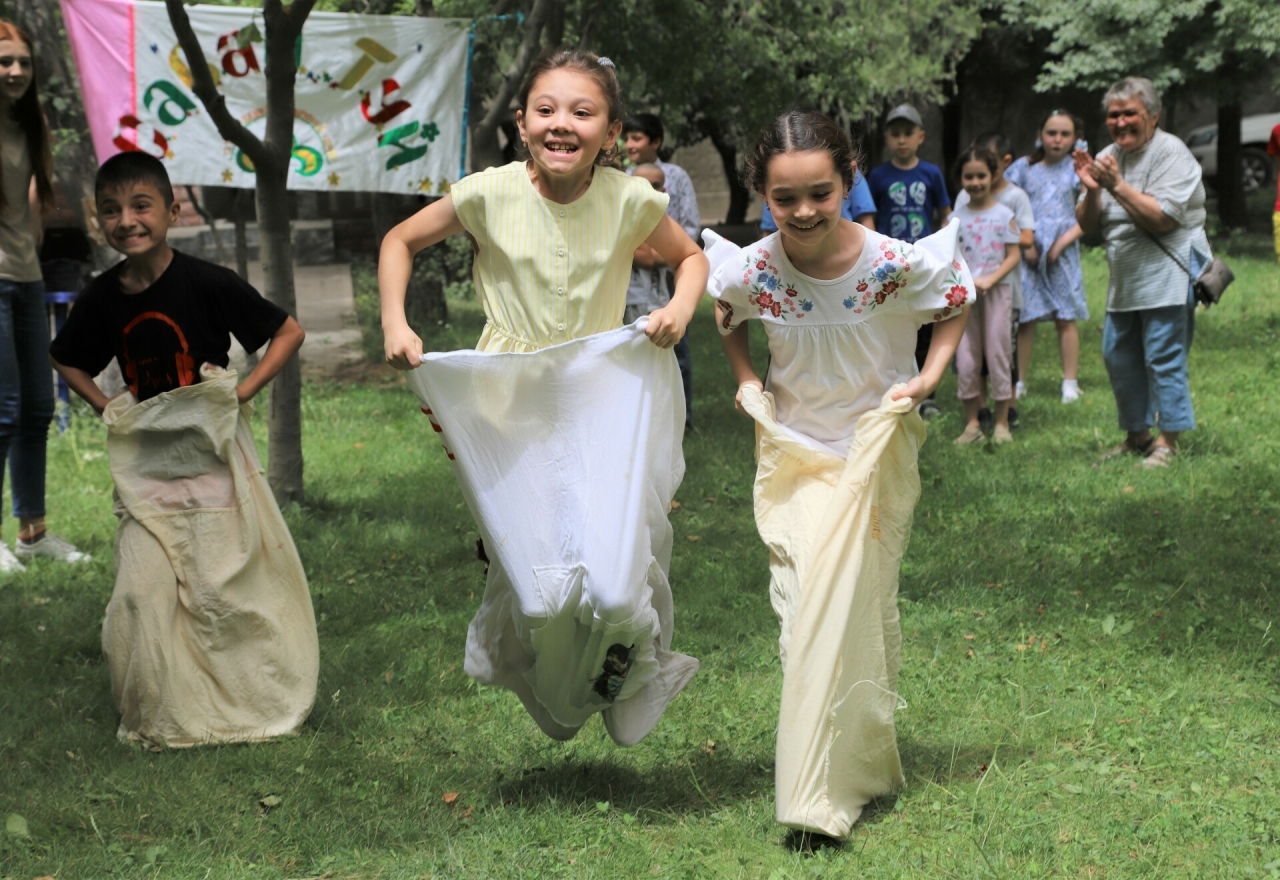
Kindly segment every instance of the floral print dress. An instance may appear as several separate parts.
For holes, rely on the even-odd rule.
[[[1021,315],[1021,323],[1050,320],[1086,320],[1088,316],[1078,242],[1070,244],[1055,263],[1049,264],[1045,256],[1053,243],[1076,223],[1075,209],[1080,190],[1080,183],[1071,161],[1065,158],[1052,166],[1043,161],[1033,164],[1025,156],[1014,162],[1005,173],[1006,179],[1024,189],[1030,198],[1036,220],[1035,245],[1041,260],[1033,267],[1024,262],[1021,267],[1024,304]]]
[[[720,331],[726,335],[745,320],[761,320],[767,334],[771,360],[765,388],[774,395],[778,422],[812,442],[842,457],[846,456],[859,416],[880,406],[882,397],[894,384],[905,383],[918,374],[914,354],[918,327],[953,317],[972,296],[972,279],[958,249],[957,225],[953,225],[912,245],[868,230],[861,255],[852,268],[839,278],[824,281],[801,274],[788,262],[779,232],[744,248],[714,269],[708,288],[723,310]]]

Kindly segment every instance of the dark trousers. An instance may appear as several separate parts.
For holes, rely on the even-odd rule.
[[[0,280],[0,463],[7,460],[11,479],[14,517],[36,518],[45,516],[46,435],[55,410],[52,374],[48,359],[50,342],[49,321],[43,282],[16,282]],[[0,481],[4,473],[0,464]]]

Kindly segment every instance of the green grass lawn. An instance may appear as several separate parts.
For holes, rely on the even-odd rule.
[[[302,736],[277,743],[154,753],[119,743],[98,629],[113,584],[111,491],[101,428],[87,417],[50,442],[50,507],[54,526],[96,557],[83,569],[42,565],[0,584],[0,817],[0,877],[348,878],[455,877],[1097,877],[1132,878],[1280,876],[1280,575],[1280,445],[1276,431],[1280,402],[1280,272],[1272,260],[1233,256],[1239,278],[1220,307],[1199,316],[1191,373],[1200,424],[1169,471],[1145,472],[1129,462],[1091,465],[1119,436],[1099,351],[1105,268],[1096,251],[1087,260],[1094,318],[1083,327],[1083,399],[1071,408],[1059,404],[1056,348],[1044,327],[1016,442],[999,448],[952,446],[961,426],[951,377],[920,462],[924,493],[902,576],[903,653],[898,731],[908,785],[901,795],[873,805],[844,850],[807,857],[787,851],[773,819],[773,750],[780,675],[765,553],[752,526],[752,426],[731,409],[734,390],[709,317],[694,327],[697,431],[685,442],[688,472],[674,517],[675,648],[701,658],[703,668],[648,739],[629,751],[614,747],[597,720],[566,745],[545,738],[509,692],[475,686],[461,671],[466,627],[483,587],[472,524],[443,453],[410,392],[397,380],[309,385],[305,399],[308,505],[286,512],[310,579],[321,638],[320,698]],[[473,304],[455,303],[447,345],[473,340],[479,331]]]

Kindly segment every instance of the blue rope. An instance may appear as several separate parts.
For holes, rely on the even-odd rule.
[[[513,14],[487,16],[471,22],[469,29],[466,63],[464,104],[462,121],[460,179],[466,176],[467,170],[467,154],[470,110],[473,76],[473,60],[475,47],[477,27],[480,22],[516,20],[519,24],[523,25],[525,17],[521,11]]]

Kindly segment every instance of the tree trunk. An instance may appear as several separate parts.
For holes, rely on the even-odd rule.
[[[1217,149],[1217,179],[1215,187],[1217,191],[1219,216],[1224,227],[1228,229],[1244,228],[1248,222],[1243,189],[1241,143],[1242,106],[1238,98],[1225,99],[1218,104],[1217,114],[1218,124]]]
[[[730,202],[724,222],[728,225],[739,225],[745,223],[745,217],[751,202],[751,194],[742,181],[741,171],[738,166],[735,146],[724,137],[718,126],[713,123],[704,127],[705,132],[711,140],[720,157],[730,195]]]
[[[266,83],[266,128],[263,142],[269,161],[257,164],[256,203],[262,268],[266,297],[296,319],[297,313],[287,181],[292,156],[296,73],[293,50],[302,22],[291,28],[282,19],[288,14],[270,4],[264,9],[266,61],[264,71]],[[304,501],[301,413],[301,377],[299,356],[295,354],[271,383],[267,479],[279,503]]]
[[[232,117],[210,74],[203,50],[195,35],[182,0],[165,0],[170,21],[192,71],[194,90],[222,136],[247,154],[256,170],[256,201],[265,297],[296,318],[296,306],[287,182],[292,156],[296,73],[293,48],[316,0],[295,0],[286,7],[281,0],[265,0],[261,9],[265,28],[265,135],[260,141],[238,120]],[[294,354],[272,382],[269,422],[268,481],[279,503],[304,500],[301,431],[301,378],[299,357]]]

